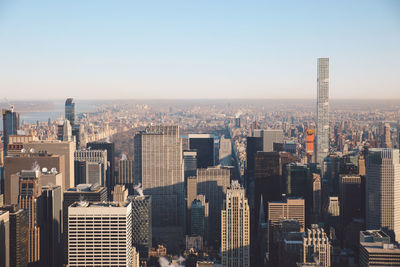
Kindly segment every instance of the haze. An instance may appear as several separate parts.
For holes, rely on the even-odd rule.
[[[2,0],[0,6],[0,96],[12,99],[49,99],[71,97],[86,99],[106,99],[253,98],[316,98],[317,57],[330,57],[330,98],[400,98],[400,1],[394,1],[165,1],[26,1]]]

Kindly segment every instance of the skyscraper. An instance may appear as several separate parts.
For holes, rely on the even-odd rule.
[[[316,225],[312,225],[312,229],[307,229],[306,234],[303,238],[302,263],[314,263],[322,265],[324,267],[331,267],[331,245],[329,239],[324,230]]]
[[[219,164],[221,164],[223,166],[231,166],[232,164],[231,160],[232,156],[232,140],[230,139],[221,138],[220,140],[219,151]]]
[[[41,261],[40,266],[49,267],[58,267],[62,266],[62,241],[61,243],[62,215],[61,213],[62,209],[62,195],[60,186],[50,185],[46,185],[41,188],[42,206],[41,213],[42,225],[41,230],[40,247]]]
[[[366,179],[366,229],[382,229],[395,241],[400,241],[400,191],[397,189],[400,188],[400,158],[398,149],[379,149],[377,148],[368,150],[366,171],[367,169]]]
[[[231,174],[231,169],[224,167],[210,167],[206,169],[197,169],[197,193],[205,196],[209,203],[209,223],[208,234],[207,238],[211,244],[215,245],[219,245],[220,235],[220,218],[221,210],[223,206],[223,202],[225,198],[227,189],[229,187]]]
[[[107,152],[107,161],[109,165],[107,168],[105,185],[108,189],[110,192],[112,188],[113,188],[115,179],[115,147],[114,143],[110,142],[89,142],[91,143],[87,143],[87,148],[91,149],[102,150],[106,150]]]
[[[9,211],[1,210],[0,211],[0,266],[9,267],[10,267],[10,253],[9,249],[10,235],[10,220]]]
[[[171,226],[179,226],[183,227],[185,206],[184,197],[184,175],[182,153],[182,142],[179,135],[179,126],[148,126],[146,130],[137,134],[134,140],[135,146],[134,150],[135,158],[135,171],[134,176],[142,183],[144,194],[152,196],[152,209],[153,227],[159,227],[163,228]]]
[[[132,223],[131,202],[124,203],[104,202],[91,202],[81,201],[73,204],[68,208],[68,231],[69,235],[68,248],[68,266],[132,266]]]
[[[119,167],[118,173],[118,177],[116,177],[115,184],[120,184],[125,185],[125,186],[128,190],[130,194],[133,194],[133,186],[135,185],[133,172],[134,174],[134,162],[133,160],[125,159],[121,159],[119,160],[118,169]]]
[[[85,184],[81,184],[73,188],[69,188],[68,190],[64,192],[63,205],[63,240],[64,260],[65,264],[68,259],[68,207],[74,203],[74,202],[82,200],[96,202],[102,202],[107,201],[107,189],[98,185]]]
[[[305,226],[305,203],[304,199],[300,198],[287,198],[281,201],[272,201],[268,202],[268,221],[271,226],[277,223],[282,219],[293,220],[297,220],[300,226],[300,230],[304,232]]]
[[[194,176],[196,175],[197,165],[197,152],[194,150],[186,150],[188,151],[183,151],[184,168],[184,172],[185,182],[190,176]]]
[[[363,218],[362,212],[364,203],[362,203],[362,180],[360,176],[356,175],[340,175],[339,188],[340,217],[342,225],[345,226],[349,223],[355,218]]]
[[[38,179],[39,171],[21,171],[20,179],[19,184],[19,208],[27,210],[28,214],[28,264],[33,265],[39,264],[40,260],[40,234],[41,216],[39,216],[39,212],[41,209],[41,191],[39,187],[39,183]]]
[[[329,149],[329,58],[318,58],[317,85],[317,122],[316,151],[316,162],[323,166],[323,162],[324,158],[328,155]]]
[[[197,152],[197,164],[198,168],[206,168],[212,166],[214,166],[215,162],[214,155],[215,151],[214,150],[214,139],[212,135],[208,134],[189,134],[189,149],[192,150],[196,150]]]
[[[231,187],[227,190],[226,199],[224,202],[224,207],[221,213],[221,242],[222,264],[223,267],[250,267],[250,211],[247,198],[245,196],[245,191],[237,181],[232,181]]]
[[[152,213],[151,196],[145,196],[138,195],[136,196],[129,196],[128,201],[132,203],[132,245],[136,248],[139,253],[140,258],[147,259],[150,250],[152,246]]]
[[[0,210],[5,210],[9,212],[9,223],[10,229],[9,242],[10,262],[10,266],[21,267],[26,267],[28,263],[28,212],[23,209],[19,209],[17,205],[8,205],[6,206],[0,206]]]
[[[65,118],[69,121],[71,125],[74,125],[75,123],[75,104],[73,98],[67,98],[65,102]]]
[[[9,142],[9,136],[11,135],[15,135],[17,134],[17,130],[19,130],[19,114],[15,112],[14,111],[12,106],[10,110],[4,109],[2,110],[3,118],[3,143],[4,147],[3,152],[4,150],[4,155],[7,156],[7,146]]]
[[[98,183],[103,186],[107,186],[106,181],[108,166],[107,150],[84,149],[80,149],[75,151],[74,156],[74,161],[86,161],[86,173],[84,179],[76,182],[79,184],[83,183],[87,184],[89,183],[93,184]],[[112,187],[107,189],[111,191]]]
[[[128,189],[126,189],[124,185],[115,185],[113,191],[112,190],[113,201],[116,202],[123,202],[127,201],[128,193]]]

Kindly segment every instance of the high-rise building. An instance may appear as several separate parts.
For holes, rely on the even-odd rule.
[[[219,149],[219,164],[221,164],[223,166],[231,166],[232,164],[232,140],[230,139],[221,138],[220,140]]]
[[[145,130],[135,135],[134,141],[135,145],[134,149],[135,167],[135,171],[134,175],[142,184],[144,194],[152,196],[152,209],[153,235],[164,243],[166,238],[170,239],[169,248],[173,247],[177,247],[172,240],[181,239],[183,232],[185,217],[185,209],[184,170],[182,154],[182,141],[179,135],[179,126],[149,126]],[[171,235],[175,231],[175,239]],[[167,234],[171,236],[166,237]]]
[[[133,194],[133,188],[135,184],[134,177],[134,162],[133,160],[125,159],[120,159],[119,162],[119,168],[118,175],[116,178],[115,184],[119,184],[124,185],[128,190],[130,194]]]
[[[110,192],[112,188],[113,188],[115,180],[115,147],[114,143],[110,142],[90,142],[86,145],[88,149],[102,150],[106,150],[107,152],[107,160],[108,164],[106,174],[106,178],[105,185],[108,189]]]
[[[9,136],[12,135],[17,135],[17,131],[19,130],[19,114],[15,112],[14,111],[13,107],[12,106],[10,110],[4,109],[2,110],[3,120],[3,146],[4,144],[3,152],[6,157],[7,155],[7,148],[9,141]]]
[[[392,148],[391,134],[391,130],[390,125],[389,123],[385,123],[383,126],[384,129],[383,134],[383,143],[381,147],[388,148]]]
[[[9,249],[10,237],[10,224],[9,211],[1,210],[0,211],[0,266],[9,267],[10,267],[10,253]]]
[[[261,137],[263,141],[263,147],[262,151],[267,152],[273,152],[274,150],[274,143],[283,143],[284,139],[284,135],[282,130],[276,129],[258,129],[254,131],[254,136],[257,137]]]
[[[66,120],[59,122],[58,126],[57,139],[60,141],[75,141],[72,134],[72,127],[69,121],[69,120],[66,119]]]
[[[384,231],[378,230],[369,230],[365,231],[360,231],[360,246],[359,267],[395,266],[400,266],[400,248],[397,244],[391,243],[390,238]]]
[[[66,191],[64,191],[63,204],[63,239],[64,259],[64,263],[66,263],[68,258],[68,207],[74,203],[74,202],[82,200],[94,202],[103,202],[108,200],[107,188],[103,187],[100,187],[100,185],[80,184],[73,188],[70,188]]]
[[[26,267],[28,264],[28,212],[23,209],[19,209],[17,205],[8,205],[6,206],[0,206],[0,210],[7,211],[9,212],[9,239],[7,245],[9,248],[9,254],[10,266],[22,267]]]
[[[104,202],[91,202],[81,201],[75,203],[68,207],[68,266],[132,266],[132,223],[131,202],[124,203]]]
[[[42,223],[41,230],[40,247],[41,261],[40,266],[49,267],[58,267],[62,266],[62,244],[61,240],[62,218],[62,199],[61,201],[62,194],[60,186],[52,185],[46,185],[41,188],[42,207],[41,212],[41,217]]]
[[[328,155],[329,149],[329,58],[318,58],[317,87],[317,122],[316,145],[316,152],[315,154],[316,158],[316,162],[323,166],[324,158]]]
[[[383,229],[395,242],[400,241],[400,193],[398,189],[400,186],[400,158],[398,149],[370,149],[368,152],[366,168],[367,173],[366,176],[366,229]]]
[[[189,176],[196,176],[197,164],[197,152],[193,150],[185,150],[187,151],[183,151],[184,171],[184,176],[186,182]]]
[[[324,267],[331,267],[331,252],[332,248],[329,239],[324,230],[316,225],[312,225],[312,229],[307,229],[305,236],[303,238],[302,263],[314,263],[319,264]]]
[[[221,243],[222,265],[224,267],[250,267],[250,211],[247,198],[245,196],[245,191],[237,181],[232,181],[232,183],[226,194],[226,199],[224,204],[224,208],[221,212]]]
[[[227,189],[229,187],[231,175],[231,168],[221,167],[210,167],[206,169],[197,169],[197,193],[205,196],[209,203],[209,222],[208,235],[206,239],[211,243],[209,244],[217,245],[219,244],[220,236],[220,230],[221,210],[223,206],[223,202],[225,198]]]
[[[312,175],[313,177],[313,201],[312,212],[315,217],[317,217],[321,214],[322,204],[322,185],[321,176],[318,174],[313,173]]]
[[[189,137],[189,149],[192,150],[196,150],[197,152],[197,167],[200,168],[205,168],[209,167],[214,166],[215,162],[214,156],[215,158],[214,138],[212,135],[208,134],[189,134],[188,139]]]
[[[46,168],[50,170],[54,168],[60,173],[65,174],[64,156],[62,155],[49,154],[46,152],[32,153],[28,153],[22,153],[18,155],[8,156],[5,159],[4,179],[5,189],[5,204],[18,204],[18,197],[19,179],[15,180],[12,179],[11,176],[23,170],[28,170],[32,169],[32,166],[36,166],[38,168]]]
[[[46,141],[40,140],[42,141],[32,141],[23,143],[23,148],[27,151],[31,151],[31,150],[39,152],[42,151],[47,151],[47,153],[58,155],[64,155],[64,165],[65,171],[58,169],[56,170],[63,174],[63,180],[62,191],[64,191],[71,187],[75,187],[74,180],[74,159],[75,145],[73,141],[66,141],[44,140]],[[43,169],[44,166],[50,170],[52,166],[40,165]]]
[[[284,200],[278,201],[272,201],[268,202],[268,219],[269,225],[273,225],[280,222],[281,219],[294,220],[298,221],[300,226],[300,231],[304,231],[305,227],[305,203],[304,199],[300,198],[285,198]]]
[[[75,123],[75,106],[74,99],[72,98],[67,98],[65,102],[65,118],[69,121],[71,125],[74,125]]]
[[[41,192],[38,179],[39,171],[21,171],[21,174],[19,178],[19,197],[18,201],[19,205],[19,208],[27,210],[28,214],[28,265],[35,265],[39,264],[40,260],[40,227],[42,218],[39,213],[41,209]]]
[[[128,201],[132,203],[132,245],[136,248],[139,253],[141,259],[147,259],[149,255],[149,252],[152,247],[152,213],[151,196],[144,196],[138,195],[136,196],[129,196]]]
[[[118,184],[114,186],[114,190],[112,191],[113,201],[116,202],[123,202],[127,201],[128,193],[128,189],[126,189],[124,185],[118,185]]]
[[[84,179],[81,177],[82,180],[78,181],[80,184],[85,183],[89,183],[93,184],[98,183],[103,186],[106,186],[106,176],[108,167],[107,152],[106,150],[81,149],[74,152],[74,161],[85,161],[86,163],[85,170],[86,168],[86,173]],[[108,189],[111,190],[111,188]]]
[[[362,201],[362,185],[361,177],[357,175],[340,175],[339,188],[340,217],[341,225],[345,226],[350,223],[353,219],[358,218],[363,218],[362,209],[363,204]]]
[[[315,130],[313,129],[307,129],[306,132],[306,151],[308,159],[308,162],[312,162],[312,157],[314,153],[314,144]]]
[[[193,199],[190,209],[191,221],[190,228],[191,226],[190,234],[192,235],[196,235],[201,236],[206,242],[207,238],[207,234],[209,213],[209,206],[207,201],[206,200],[204,195],[198,195],[194,201]]]

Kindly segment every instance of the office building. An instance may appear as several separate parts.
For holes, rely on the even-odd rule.
[[[369,230],[365,231],[360,231],[360,243],[359,266],[362,267],[369,267],[392,266],[400,266],[400,249],[398,244],[391,243],[390,237],[383,231],[379,230]]]
[[[79,183],[85,183],[85,184],[89,183],[93,184],[97,183],[103,186],[106,186],[106,176],[108,167],[107,152],[106,150],[79,149],[75,151],[74,156],[75,161],[86,161],[85,171],[86,169],[85,177],[80,177]],[[82,171],[78,171],[78,175],[82,173]]]
[[[188,139],[189,137],[189,149],[191,150],[195,150],[197,153],[197,167],[200,168],[205,168],[210,167],[215,165],[215,160],[214,137],[210,134],[189,134]]]
[[[73,98],[67,98],[65,102],[65,119],[69,121],[71,125],[74,125],[75,123],[75,103]]]
[[[0,211],[0,266],[9,267],[10,267],[10,253],[9,249],[10,239],[10,224],[9,211],[1,210]]]
[[[395,242],[400,241],[400,191],[396,189],[400,187],[400,164],[399,149],[370,149],[367,156],[366,179],[366,229],[383,229]]]
[[[329,239],[323,229],[318,227],[317,225],[312,225],[312,228],[307,230],[303,238],[302,259],[301,263],[316,263],[321,265],[324,267],[331,267],[331,249],[332,251],[331,245]]]
[[[5,189],[5,205],[14,204],[18,204],[18,190],[19,180],[12,179],[11,176],[23,170],[28,170],[32,169],[32,166],[36,166],[37,169],[44,168],[51,171],[54,167],[59,173],[65,173],[64,156],[60,155],[49,154],[45,152],[41,152],[37,153],[26,152],[18,155],[9,156],[5,157],[4,179]]]
[[[219,164],[223,166],[231,166],[232,164],[232,140],[230,139],[221,138],[220,140],[219,147]]]
[[[321,214],[322,204],[322,185],[321,176],[318,174],[313,173],[312,175],[313,179],[313,201],[312,212],[315,217],[317,217]]]
[[[384,148],[391,148],[393,147],[391,139],[391,132],[390,125],[389,123],[385,123],[382,125],[383,129],[382,134],[381,132],[382,140],[381,147]]]
[[[40,266],[47,267],[62,267],[62,242],[61,238],[62,230],[62,196],[61,187],[56,185],[46,185],[41,188],[42,207],[41,212],[42,227],[41,225],[40,249],[41,259]]]
[[[243,189],[237,181],[232,181],[230,188],[227,191],[223,210],[221,212],[221,243],[222,265],[224,267],[250,267],[250,211],[244,188]]]
[[[345,226],[350,223],[353,219],[358,218],[363,218],[364,216],[362,212],[364,203],[362,201],[362,185],[361,176],[355,175],[340,175],[339,186],[339,193],[340,215],[340,220],[342,225]]]
[[[187,151],[183,151],[184,171],[184,178],[186,182],[189,176],[196,176],[197,164],[197,152],[193,150],[185,150]]]
[[[86,145],[88,149],[101,150],[106,150],[107,152],[107,160],[108,164],[106,173],[106,177],[105,186],[110,190],[113,188],[115,179],[115,147],[114,143],[110,142],[90,142]]]
[[[114,188],[113,192],[112,190],[113,201],[116,202],[123,202],[127,201],[128,193],[128,189],[126,189],[124,185],[115,185]]]
[[[68,207],[68,266],[132,266],[132,222],[131,203],[93,202],[80,201],[75,203]]]
[[[119,184],[124,185],[128,190],[130,194],[133,194],[133,188],[135,184],[134,177],[133,172],[134,174],[134,162],[133,160],[125,159],[120,159],[118,163],[119,163],[118,176],[116,177],[115,184]]]
[[[206,169],[197,169],[197,193],[205,196],[209,203],[209,222],[208,235],[206,239],[212,244],[216,246],[219,244],[220,236],[220,224],[221,216],[220,218],[221,211],[228,187],[229,187],[231,175],[231,168],[221,167],[210,167]]]
[[[153,236],[161,242],[166,242],[168,239],[168,250],[178,250],[178,244],[183,234],[185,217],[185,201],[184,178],[184,170],[182,154],[182,141],[179,135],[179,126],[149,126],[145,130],[135,135],[134,142],[135,171],[134,175],[142,184],[144,194],[152,196],[152,210]]]
[[[318,58],[317,75],[317,121],[316,144],[316,152],[315,154],[316,158],[316,162],[323,166],[324,158],[328,155],[329,149],[329,58]]]
[[[136,248],[139,253],[141,259],[147,259],[149,256],[149,252],[152,247],[152,211],[151,196],[145,196],[138,195],[136,196],[129,196],[127,200],[131,203],[132,211],[132,245]]]
[[[69,121],[67,119],[63,121],[60,121],[58,125],[57,138],[60,141],[75,141],[72,134],[72,127]]]
[[[23,143],[23,147],[27,152],[32,150],[38,152],[45,151],[49,154],[60,155],[64,156],[64,164],[65,171],[58,169],[56,170],[63,175],[63,179],[62,192],[70,188],[75,186],[74,181],[74,161],[75,145],[73,141],[66,141],[48,140],[42,141],[32,141]],[[50,170],[51,166],[42,165],[38,164],[43,168],[44,166]]]
[[[13,107],[12,105],[10,110],[4,109],[2,110],[3,120],[3,152],[5,156],[7,156],[7,152],[9,141],[9,136],[12,135],[17,135],[17,131],[19,130],[19,114],[15,112],[14,111]]]
[[[205,242],[207,238],[207,234],[209,207],[208,203],[203,195],[198,195],[195,200],[193,200],[190,208],[191,220],[191,225],[190,223],[191,229],[190,234],[194,236],[197,235],[197,236],[201,236]]]
[[[103,202],[108,200],[107,188],[98,185],[84,184],[80,184],[73,188],[70,188],[66,191],[64,191],[63,204],[63,239],[64,259],[64,263],[68,262],[67,261],[68,253],[68,207],[77,201],[83,200],[93,202]]]
[[[301,254],[303,243],[304,232],[285,232],[278,244],[279,248],[278,257],[278,266],[283,267],[288,267],[295,266],[299,262],[301,258]]]
[[[9,258],[10,266],[22,267],[26,267],[28,264],[28,213],[25,209],[19,209],[17,205],[8,205],[6,206],[0,206],[0,210],[7,211],[9,212],[9,242],[5,244],[9,247]]]
[[[278,143],[282,144],[284,140],[284,137],[283,130],[277,129],[258,129],[254,131],[254,136],[262,138],[263,142],[263,147],[262,151],[267,152],[274,152],[274,143]]]
[[[286,198],[280,201],[272,201],[268,202],[268,221],[271,226],[280,222],[281,219],[294,220],[298,221],[300,226],[300,231],[304,231],[305,227],[305,203],[304,199],[300,198]]]
[[[39,213],[41,209],[41,192],[38,179],[39,171],[21,171],[19,178],[19,194],[18,203],[20,209],[25,209],[28,213],[28,265],[38,265],[40,262],[40,233],[41,229],[40,227],[42,218]]]

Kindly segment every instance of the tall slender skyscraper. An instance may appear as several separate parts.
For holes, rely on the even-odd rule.
[[[397,242],[400,241],[400,164],[399,149],[376,149],[378,148],[368,150],[367,162],[366,189],[366,229],[383,229],[391,238]]]
[[[237,181],[232,181],[231,187],[227,190],[226,199],[224,204],[224,208],[221,212],[221,242],[222,264],[223,267],[250,267],[250,211],[247,198],[245,196],[245,191]]]
[[[75,124],[75,104],[73,98],[67,98],[65,102],[65,117],[68,121],[69,119],[70,124],[73,125]]]
[[[317,97],[317,123],[316,154],[316,162],[322,166],[324,158],[328,155],[329,149],[329,58],[318,58]]]
[[[9,142],[8,140],[10,135],[16,135],[19,128],[19,114],[15,112],[14,111],[13,107],[12,106],[10,110],[4,109],[2,110],[3,118],[3,138],[4,152],[4,156],[7,156],[7,146]]]

